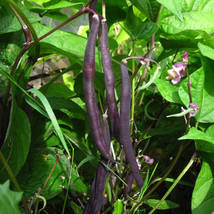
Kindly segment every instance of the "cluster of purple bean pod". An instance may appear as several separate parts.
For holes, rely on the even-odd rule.
[[[124,190],[125,195],[130,192],[132,184],[135,178],[140,190],[143,185],[143,178],[140,172],[140,169],[136,161],[135,153],[132,147],[132,143],[130,133],[130,115],[131,93],[130,82],[127,65],[127,61],[123,60],[121,64],[121,85],[122,83],[120,102],[120,117],[119,114],[115,94],[114,78],[108,40],[108,28],[106,19],[100,18],[98,14],[94,13],[93,15],[89,15],[90,28],[90,32],[85,52],[83,71],[83,79],[84,91],[86,107],[90,123],[90,125],[94,141],[97,148],[101,154],[100,162],[99,162],[96,175],[92,184],[89,201],[84,210],[84,214],[95,214],[100,211],[103,201],[103,195],[106,181],[110,173],[110,171],[104,166],[109,164],[112,169],[112,163],[116,163],[116,162],[111,155],[110,150],[110,145],[111,137],[114,137],[121,145],[125,153],[125,158],[130,167],[130,175],[129,190],[125,189]],[[111,134],[109,130],[107,117],[105,113],[102,121],[101,119],[96,97],[94,87],[95,61],[95,51],[98,32],[100,38],[99,38],[102,61],[106,91],[107,107],[108,116],[110,120]],[[94,11],[96,8],[96,0],[91,5]]]

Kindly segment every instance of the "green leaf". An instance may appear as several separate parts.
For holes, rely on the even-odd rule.
[[[158,31],[158,25],[148,20],[144,21],[144,22],[139,18],[135,16],[133,12],[132,7],[129,7],[125,23],[126,31],[132,36],[130,37],[134,37],[134,39],[145,39],[145,40],[149,39],[152,35]]]
[[[68,118],[73,118],[85,120],[86,113],[81,107],[71,100],[66,99],[62,97],[49,97],[48,100],[53,110],[59,110],[65,113],[70,117]]]
[[[182,104],[182,102],[180,98],[178,93],[179,85],[174,85],[169,81],[168,81],[165,79],[167,71],[165,74],[161,76],[161,78],[155,80],[155,83],[160,93],[163,97],[165,99],[170,102],[181,104]]]
[[[182,1],[184,0],[175,0],[171,1],[165,0],[156,0],[170,11],[171,11],[182,23],[183,19],[181,11],[182,7]]]
[[[191,88],[192,102],[196,104],[199,108],[199,110],[195,117],[197,121],[199,118],[200,120],[200,113],[202,110],[203,97],[204,83],[205,77],[203,68],[201,68],[191,74],[190,77],[191,84]],[[180,84],[179,91],[179,95],[182,101],[187,108],[189,107],[189,99],[187,83],[188,79],[187,78],[181,81],[183,82]]]
[[[180,22],[175,15],[174,15],[165,9],[162,10],[160,14],[158,23],[163,32],[165,32],[169,34],[176,34],[185,30],[203,30],[207,32],[208,33],[212,33],[214,28],[214,10],[211,8],[214,8],[214,2],[209,0],[203,0],[203,3],[192,0],[183,0],[182,9],[183,22]]]
[[[126,18],[126,14],[127,4],[126,0],[119,0],[115,1],[105,1],[106,13],[106,17],[108,24],[109,29],[110,27],[110,26],[116,22],[124,20]],[[102,1],[98,1],[97,6],[96,12],[100,14],[102,14]]]
[[[155,21],[156,17],[157,16],[160,4],[156,1],[152,0],[130,0],[130,1],[137,9],[141,11],[143,15],[149,18],[149,20]]]
[[[214,95],[213,84],[214,74],[213,69],[214,65],[214,61],[210,59],[203,57],[201,57],[202,61],[202,65],[205,73],[205,79],[203,95],[203,101],[200,114],[200,118],[198,120],[199,122],[208,123],[213,123],[214,121]]]
[[[203,56],[204,55],[206,57],[210,58],[210,59],[214,60],[214,49],[211,47],[200,42],[199,41],[198,46]]]
[[[76,94],[68,88],[64,83],[55,83],[51,85],[50,86],[45,93],[45,96],[50,97],[59,97],[63,98],[68,99],[74,96]]]
[[[161,204],[162,205],[159,205],[157,209],[160,210],[164,210],[178,208],[179,206],[180,205],[176,203],[168,200],[164,200]],[[153,208],[158,204],[160,200],[154,199],[149,199],[145,201],[146,204]]]
[[[66,143],[61,130],[58,123],[54,113],[48,101],[44,95],[39,91],[35,89],[32,89],[28,90],[28,91],[33,93],[37,95],[36,96],[40,99],[46,110],[48,115],[49,116],[51,121],[52,121],[52,125],[53,125],[57,133],[57,134],[61,141],[68,155],[71,156]]]
[[[11,112],[10,115],[10,119],[5,139],[4,143],[1,149],[2,152],[7,160],[9,165],[13,172],[15,176],[17,175],[23,166],[27,158],[27,157],[29,150],[30,145],[31,131],[30,124],[28,118],[21,108],[19,108],[16,103],[14,99],[12,102]],[[1,173],[0,179],[1,181],[5,181],[8,177],[8,175],[4,167],[2,166],[2,162],[0,162],[0,175]]]
[[[123,205],[124,199],[120,200],[120,199],[116,201],[113,206],[114,206],[113,214],[122,214],[123,212]]]
[[[17,214],[21,214],[20,209],[19,211],[18,205],[21,200],[22,196],[22,193],[20,192],[16,192],[9,190],[10,183],[8,179],[4,184],[0,184],[0,212],[1,214],[10,213]]]
[[[45,38],[41,40],[40,46],[41,50],[40,53],[41,55],[56,54],[56,53],[68,57],[71,62],[82,64],[84,58],[85,50],[87,42],[87,39],[83,37],[76,34],[66,32],[58,30],[56,31]],[[42,25],[38,23],[34,23],[33,26],[39,38],[51,30],[53,29]],[[96,70],[99,70],[98,51],[97,47],[96,49],[96,58],[95,56],[96,62]],[[32,48],[29,52],[29,56],[34,56],[35,51]]]
[[[202,153],[202,158],[203,162],[202,163],[202,167],[195,184],[195,187],[192,196],[191,206],[192,210],[192,214],[199,214],[203,213],[205,214],[209,214],[213,213],[214,208],[213,203],[214,205],[214,181],[213,177],[214,165],[213,154]]]
[[[199,69],[189,76],[192,83],[191,88],[192,97],[193,99],[193,103],[197,104],[199,107],[199,111],[196,115],[195,117],[198,122],[206,123],[210,123],[214,122],[214,96],[213,85],[214,73],[213,71],[214,61],[209,59],[202,56],[201,58],[203,67]],[[183,80],[180,88],[179,89],[179,94],[183,103],[188,107],[189,103],[188,92],[186,83],[188,79],[184,79],[186,80]]]
[[[70,204],[71,207],[74,212],[74,214],[82,214],[83,212],[82,208],[80,208],[82,207],[78,205],[73,201],[71,201]]]
[[[32,147],[31,151],[29,154],[28,159],[25,165],[18,175],[17,179],[21,187],[24,191],[25,196],[28,198],[38,191],[39,188],[42,188],[52,169],[57,159],[58,155],[62,154],[62,151],[54,147],[46,147],[42,146],[38,146]],[[56,196],[62,192],[60,185],[64,182],[66,185],[67,177],[66,171],[67,159],[65,155],[64,155],[59,158],[59,160],[53,172],[42,193],[42,194],[47,200],[52,198]],[[81,194],[87,191],[85,184],[83,183],[78,175],[73,168],[72,171],[71,180],[73,184],[73,190]],[[66,178],[64,181],[63,181],[60,175]]]
[[[192,127],[187,134],[179,138],[179,140],[195,140],[197,150],[208,152],[214,152],[214,137],[212,137],[205,133],[196,129],[197,128]]]
[[[36,12],[40,12],[48,10],[59,10],[63,8],[67,8],[72,7],[78,5],[82,5],[82,3],[73,3],[68,1],[64,1],[62,0],[58,2],[55,1],[54,4],[45,4],[45,2],[43,1],[38,1],[36,0],[35,3],[40,5],[44,7],[38,7],[31,4],[27,1],[25,1],[26,6],[30,9],[29,10]]]
[[[7,3],[3,3],[3,5],[1,5],[0,10],[1,17],[0,22],[0,34],[3,34],[20,30],[21,29],[21,25],[17,19],[13,12]],[[28,11],[28,9],[22,4],[18,2],[17,4],[20,8],[25,14],[28,18],[31,23],[34,23],[38,21],[41,21],[41,18]]]

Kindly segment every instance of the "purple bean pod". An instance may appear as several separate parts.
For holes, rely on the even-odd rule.
[[[113,158],[109,155],[109,150],[105,147],[106,143],[104,137],[102,127],[97,101],[94,89],[94,85],[95,63],[95,49],[97,36],[99,29],[99,19],[98,15],[93,15],[92,20],[92,24],[91,29],[86,48],[85,53],[84,59],[83,76],[83,80],[85,99],[87,112],[89,117],[90,125],[95,143],[97,148],[103,156],[104,157],[108,160],[112,160],[113,162]]]
[[[127,178],[126,181],[127,186],[124,186],[123,194],[125,198],[126,197],[128,193],[129,194],[130,193],[132,189],[132,185],[134,180],[134,177],[132,173],[129,173]]]
[[[114,137],[119,141],[120,141],[120,123],[117,105],[114,90],[114,77],[110,52],[109,50],[108,33],[108,28],[107,24],[106,19],[102,19],[104,20],[101,20],[101,28],[100,45],[102,58],[102,62],[104,75],[106,90],[106,94],[108,106],[108,110],[111,123],[111,130]]]
[[[100,211],[103,201],[103,194],[105,186],[105,184],[110,172],[107,169],[102,163],[99,163],[97,168],[97,172],[91,187],[91,190],[89,199],[88,203],[85,208],[83,214],[96,214]],[[107,148],[110,149],[110,136],[107,118],[107,116],[105,113],[103,116],[103,123],[104,135]],[[101,156],[101,157],[100,161],[107,165],[108,164],[108,160]]]
[[[143,185],[143,179],[136,161],[136,159],[133,148],[132,149],[132,144],[130,136],[130,114],[131,94],[131,89],[128,71],[127,65],[127,61],[122,61],[121,66],[121,79],[122,85],[121,89],[120,110],[120,135],[121,143],[123,146],[124,151],[132,173],[140,189]]]
[[[100,210],[102,205],[103,199],[104,198],[103,195],[104,190],[106,181],[109,175],[109,171],[106,168],[102,163],[99,163],[98,166],[96,175],[92,184],[91,189],[90,197],[88,203],[85,208],[83,214],[95,214],[99,213]],[[100,161],[101,161],[107,165],[107,161],[108,162],[105,158],[101,157]]]

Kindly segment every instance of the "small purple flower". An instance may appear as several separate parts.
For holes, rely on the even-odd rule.
[[[136,160],[139,170],[142,168],[142,165],[139,159],[140,158],[136,158]]]
[[[154,159],[149,157],[150,156],[144,156],[144,160],[147,164],[152,165],[154,163]]]
[[[182,62],[176,62],[172,67],[172,69],[168,70],[168,72],[169,76],[165,78],[168,80],[171,76],[172,80],[171,81],[172,83],[173,84],[177,84],[179,81],[180,83],[181,77],[185,76],[186,64]]]
[[[189,109],[190,108],[194,110],[189,113],[189,117],[193,117],[197,114],[199,107],[194,103],[190,103],[189,105]]]
[[[183,55],[182,59],[184,63],[188,64],[188,52],[186,50],[185,53]]]
[[[176,62],[172,67],[172,69],[168,70],[169,77],[168,75],[166,78],[167,80],[171,78],[172,78],[171,82],[173,83],[171,84],[178,84],[176,83],[180,82],[182,76],[183,78],[185,75],[186,70],[188,61],[188,54],[186,50],[185,53],[184,53],[182,58],[183,62]]]

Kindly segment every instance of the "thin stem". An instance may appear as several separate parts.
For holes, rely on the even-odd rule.
[[[7,172],[15,187],[18,192],[22,192],[22,191],[12,171],[9,165],[2,152],[0,150],[0,158]],[[22,202],[24,206],[26,213],[30,214],[28,213],[30,213],[29,210],[28,206],[26,202],[26,200],[23,194],[22,197]]]
[[[147,61],[143,71],[143,73],[142,77],[141,77],[139,82],[138,87],[142,86],[144,80],[147,73],[147,70],[150,63],[150,61]],[[150,49],[153,50],[155,46],[154,45],[155,39],[155,35],[154,33],[151,37],[150,45]],[[148,58],[151,58],[152,52],[153,51],[149,51],[148,56]],[[136,96],[137,98],[140,92],[141,91],[139,91],[136,92]],[[141,105],[141,103],[138,104]]]
[[[60,154],[62,155],[58,155],[58,156],[53,167],[46,180],[44,184],[39,193],[39,195],[41,195],[46,185],[52,174],[55,169],[60,157],[64,155],[65,154]]]
[[[191,87],[190,89],[191,85],[189,72],[187,67],[186,70],[188,80],[187,84],[188,88],[188,91],[190,103],[192,103],[192,102]]]
[[[106,18],[106,9],[105,0],[102,0],[102,15],[104,18],[105,20]]]
[[[194,152],[189,162],[184,169],[177,178],[172,185],[161,199],[158,203],[149,213],[150,214],[154,213],[154,212],[161,204],[167,197],[172,191],[181,179],[189,169],[192,165],[194,162],[197,155],[197,154],[198,153]]]
[[[85,5],[84,7],[71,17],[54,28],[42,36],[41,37],[40,36],[38,40],[40,41],[48,36],[54,32],[68,23],[73,20],[85,13],[89,12],[95,14],[99,15],[102,18],[100,19],[104,19],[104,17],[99,14],[98,14],[94,11],[88,8],[87,9]],[[29,45],[33,45],[35,43],[33,42]]]

